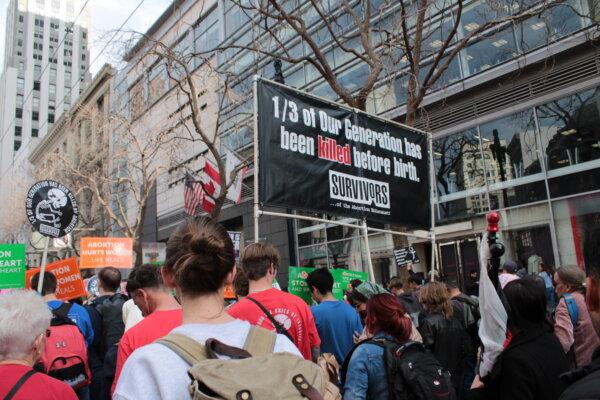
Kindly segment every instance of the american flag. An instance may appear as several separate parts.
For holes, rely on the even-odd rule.
[[[187,213],[192,216],[196,215],[198,206],[202,204],[204,196],[203,188],[202,187],[202,183],[195,180],[193,178],[188,172],[185,176],[184,195],[184,208]]]

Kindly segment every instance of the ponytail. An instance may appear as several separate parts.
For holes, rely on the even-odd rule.
[[[367,310],[366,325],[368,330],[372,333],[382,332],[393,336],[398,342],[403,342],[409,339],[412,329],[412,322],[404,307],[393,294],[378,294],[371,297],[367,303]]]

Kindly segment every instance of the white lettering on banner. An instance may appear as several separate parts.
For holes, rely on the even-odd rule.
[[[391,203],[389,193],[389,184],[386,182],[382,182],[366,178],[358,177],[351,175],[330,170],[329,173],[329,178],[330,198],[359,204],[370,205],[374,205],[381,208],[390,209]]]
[[[314,150],[315,146],[314,142],[314,138],[288,131],[281,125],[281,148],[287,150],[298,153],[303,154],[314,156]]]
[[[20,267],[21,265],[22,260],[0,260],[0,267]]]

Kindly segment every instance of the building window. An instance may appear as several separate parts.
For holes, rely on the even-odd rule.
[[[33,97],[32,105],[34,109],[39,110],[40,103],[40,99],[37,97]]]
[[[34,137],[38,137],[39,133],[39,130],[36,128],[32,128],[31,132],[31,136]]]
[[[512,28],[496,33],[493,33],[484,39],[470,45],[463,51],[467,61],[468,71],[464,74],[467,76],[483,71],[510,59],[518,56],[518,52]]]
[[[23,40],[21,39],[17,39],[17,46],[22,47],[23,45]]]
[[[43,28],[44,26],[44,21],[45,20],[36,18],[35,21],[35,26]]]
[[[35,121],[39,121],[39,112],[37,111],[32,111],[32,120]]]
[[[40,81],[34,81],[33,90],[39,91],[40,89]]]
[[[34,79],[39,80],[41,76],[41,66],[37,64],[35,65],[34,66]]]
[[[55,118],[54,114],[49,113],[48,116],[48,123],[54,123],[54,118]]]
[[[16,97],[16,103],[17,107],[22,107],[23,105],[24,100],[24,96],[22,94],[18,94]]]
[[[21,141],[19,140],[15,140],[14,143],[14,148],[13,146],[14,151],[18,151],[20,149],[21,145]]]
[[[23,15],[19,15],[19,22],[22,23],[24,22],[24,19]]]
[[[56,85],[54,84],[50,84],[49,87],[49,98],[53,100],[56,96]]]
[[[51,68],[49,74],[50,81],[52,81],[52,82],[56,81],[57,76],[57,72],[56,68]]]
[[[17,90],[23,91],[24,89],[24,79],[22,78],[17,78]]]
[[[49,100],[48,103],[48,110],[50,111],[54,111],[55,109],[55,100]]]
[[[593,160],[600,159],[600,103],[600,87],[544,104],[536,108],[540,129],[541,144],[546,166],[550,170],[574,165]]]
[[[52,0],[51,4],[53,12],[59,12],[60,10],[60,0]]]
[[[22,118],[23,112],[22,108],[16,108],[15,113],[15,117],[18,118]]]
[[[479,138],[476,129],[471,129],[464,132],[450,135],[437,139],[433,143],[433,147],[436,179],[439,196],[442,196],[466,190],[485,186],[484,169],[480,148]]]
[[[492,174],[492,183],[502,182],[541,172],[541,166],[538,157],[535,122],[532,110],[527,110],[481,125],[480,130],[486,170]]]
[[[22,127],[20,126],[15,126],[15,131],[14,133],[16,137],[21,137],[22,133]]]

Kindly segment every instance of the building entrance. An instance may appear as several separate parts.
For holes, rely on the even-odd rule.
[[[438,244],[438,251],[441,268],[442,277],[448,279],[455,279],[458,284],[460,289],[464,292],[468,279],[468,275],[471,270],[479,270],[478,250],[480,241],[480,237],[464,237],[449,242],[445,242]]]

